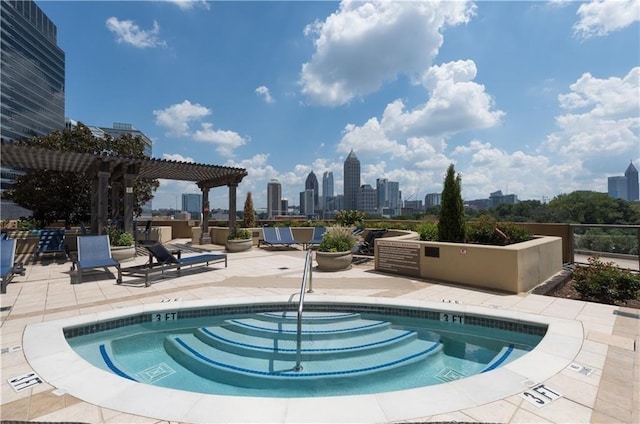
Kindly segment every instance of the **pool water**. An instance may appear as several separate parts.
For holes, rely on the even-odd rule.
[[[68,342],[78,354],[95,366],[128,379],[151,385],[201,393],[240,396],[277,397],[311,397],[376,393],[407,389],[444,383],[493,370],[522,356],[534,348],[543,336],[484,326],[440,320],[372,313],[330,312],[303,312],[301,370],[296,371],[296,312],[271,311],[258,313],[213,316],[129,325],[88,335],[69,338]]]

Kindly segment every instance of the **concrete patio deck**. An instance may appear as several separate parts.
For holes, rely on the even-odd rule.
[[[141,279],[125,277],[122,285],[116,285],[114,276],[101,271],[87,274],[84,284],[71,284],[70,263],[45,262],[27,266],[25,277],[17,276],[0,298],[2,391],[0,418],[4,421],[46,421],[100,423],[168,423],[156,418],[137,416],[87,403],[44,382],[18,392],[9,384],[9,380],[33,371],[22,350],[22,337],[26,325],[132,306],[152,304],[178,299],[189,300],[288,295],[298,294],[305,253],[299,250],[253,249],[246,252],[230,254],[228,269],[222,264],[211,265],[212,270],[186,269],[180,277],[158,278],[147,288]],[[582,346],[572,362],[580,367],[567,368],[540,382],[562,394],[560,398],[539,408],[517,394],[484,404],[437,415],[412,417],[411,422],[593,423],[640,423],[640,310],[529,294],[510,295],[377,273],[369,261],[345,271],[333,273],[313,272],[314,296],[362,296],[428,302],[447,302],[528,313],[577,321],[583,328]],[[197,246],[214,251],[222,251],[222,246]],[[146,257],[139,257],[126,266],[145,262]],[[186,240],[175,240],[173,244],[188,247]],[[346,407],[336,399],[335,409]],[[311,416],[300,419],[306,422],[314,422]],[[346,408],[343,422],[350,421]]]

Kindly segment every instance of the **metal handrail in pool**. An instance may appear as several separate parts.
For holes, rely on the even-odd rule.
[[[302,315],[304,300],[305,289],[308,281],[309,283],[309,293],[313,293],[312,286],[312,250],[308,249],[306,253],[305,262],[300,290],[298,310],[297,314],[296,355],[296,364],[294,370],[300,372],[303,368],[301,364],[301,349]]]

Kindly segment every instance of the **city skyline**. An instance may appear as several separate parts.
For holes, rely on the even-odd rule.
[[[275,178],[282,182],[282,197],[295,202],[310,170],[319,175],[332,171],[336,194],[344,190],[343,161],[353,148],[362,164],[362,184],[376,185],[377,178],[398,182],[403,193],[416,193],[416,198],[440,191],[447,166],[453,162],[462,176],[464,199],[484,198],[490,192],[518,193],[520,199],[550,199],[559,194],[580,190],[607,192],[607,177],[619,175],[622,164],[640,163],[638,143],[640,74],[639,0],[582,2],[224,2],[36,2],[58,28],[58,42],[66,58],[65,115],[88,125],[109,126],[114,122],[130,123],[153,140],[153,157],[246,168],[249,174],[238,188],[238,199],[251,190],[257,208],[267,205],[266,183]],[[197,192],[191,184],[162,180],[153,208],[173,207],[176,193]],[[229,206],[225,189],[211,192],[211,208]]]

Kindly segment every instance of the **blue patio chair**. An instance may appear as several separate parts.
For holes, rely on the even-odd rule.
[[[108,235],[91,235],[87,236],[79,236],[77,239],[78,252],[77,259],[77,270],[78,276],[77,283],[82,283],[83,272],[88,269],[103,268],[108,272],[108,267],[115,267],[117,270],[117,283],[120,284],[122,280],[122,274],[119,262],[112,258],[109,239]]]
[[[67,249],[64,243],[65,235],[65,229],[44,229],[40,231],[38,245],[34,253],[33,259],[33,263],[37,262],[39,255],[46,254],[51,254],[55,255],[62,253],[65,259],[68,255]]]
[[[294,239],[291,227],[263,227],[263,240],[259,240],[258,247],[262,244],[272,247],[278,247],[282,246],[287,247],[291,247],[292,245],[299,244],[301,245],[304,244]]]
[[[323,227],[314,227],[312,236],[310,240],[305,243],[304,249],[306,250],[315,246],[316,248],[322,241],[323,236],[326,232],[326,227],[322,226]]]
[[[145,286],[149,287],[150,283],[149,277],[153,274],[158,273],[164,274],[164,271],[175,269],[180,276],[181,267],[197,265],[201,264],[206,265],[224,261],[227,268],[227,254],[210,253],[191,256],[185,258],[181,257],[181,251],[177,250],[173,252],[168,250],[164,245],[156,241],[144,241],[140,240],[140,245],[148,251],[149,255],[149,261],[143,265],[129,267],[121,269],[124,275],[137,276],[143,276],[145,279]]]
[[[10,283],[16,274],[24,275],[25,270],[21,263],[15,263],[16,245],[16,239],[2,239],[0,242],[0,276],[1,280],[0,289],[0,293],[5,294],[7,285]]]

